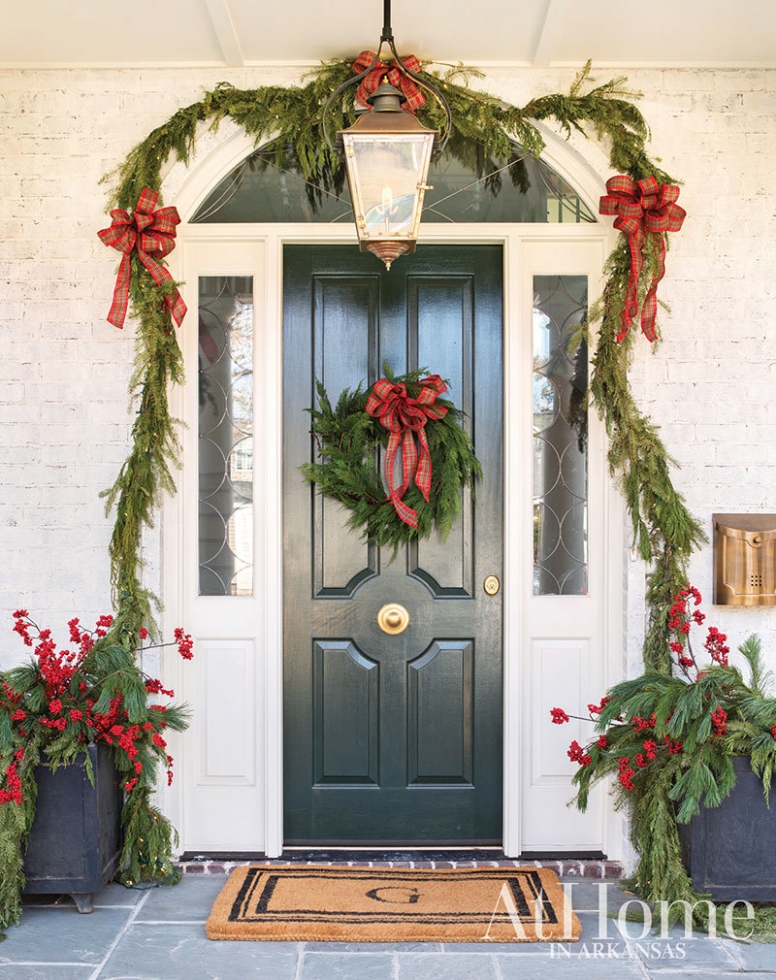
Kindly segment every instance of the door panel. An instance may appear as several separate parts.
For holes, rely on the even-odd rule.
[[[501,595],[486,596],[481,581],[502,571],[502,256],[500,246],[426,246],[386,271],[374,257],[349,246],[286,246],[284,253],[284,739],[286,843],[347,844],[498,843],[501,839],[502,727]],[[462,514],[445,543],[438,536],[403,547],[395,560],[344,527],[346,511],[305,484],[297,468],[315,454],[307,408],[314,403],[316,377],[334,400],[342,389],[374,383],[386,362],[397,375],[421,366],[449,382],[448,396],[463,411],[485,474],[475,493],[464,491]],[[378,627],[377,612],[387,602],[401,602],[410,614],[406,632],[389,636]]]

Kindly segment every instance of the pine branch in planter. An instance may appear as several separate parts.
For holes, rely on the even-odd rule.
[[[151,802],[152,790],[146,789],[126,803],[122,811],[122,825],[125,837],[125,843],[121,856],[117,880],[128,887],[144,882],[156,882],[162,884],[175,884],[181,879],[181,871],[173,865],[171,857],[179,843],[178,835],[168,819]]]
[[[24,762],[18,767],[21,784],[21,804],[7,803],[0,805],[0,941],[6,938],[3,932],[8,926],[19,922],[21,911],[20,896],[25,884],[24,867],[24,849],[27,844],[35,814],[37,798],[37,786],[35,770],[40,760],[40,735],[35,733],[26,750]],[[15,747],[9,726],[4,725],[0,741],[0,766],[4,773],[13,761]]]

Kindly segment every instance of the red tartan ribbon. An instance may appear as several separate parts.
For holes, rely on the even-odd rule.
[[[171,252],[175,246],[176,226],[181,222],[176,208],[172,206],[154,210],[159,196],[157,192],[145,187],[141,193],[132,218],[124,209],[115,209],[110,212],[112,220],[111,226],[98,232],[98,236],[107,247],[112,247],[122,253],[110,311],[107,318],[115,327],[123,328],[129,302],[129,290],[131,271],[130,253],[136,248],[138,258],[148,271],[157,285],[174,280],[166,266],[155,260],[163,258]],[[176,291],[164,298],[177,325],[181,324],[187,309],[180,292]]]
[[[665,272],[666,241],[662,233],[680,231],[687,212],[676,203],[680,189],[677,185],[661,184],[653,176],[634,182],[628,175],[617,175],[606,180],[607,195],[600,197],[600,214],[615,215],[614,228],[623,232],[628,240],[631,256],[631,267],[621,330],[617,337],[618,344],[625,337],[633,321],[638,315],[638,282],[644,264],[643,249],[646,233],[657,235],[658,266],[646,295],[641,312],[641,329],[651,342],[656,339],[657,287]]]
[[[405,384],[395,384],[386,379],[377,380],[366,402],[366,413],[377,418],[390,433],[385,462],[385,469],[389,492],[389,499],[403,522],[417,529],[417,512],[402,501],[402,497],[413,481],[428,503],[432,479],[432,460],[424,428],[428,420],[438,420],[447,414],[448,408],[435,403],[438,396],[448,389],[439,375],[431,375],[418,382],[421,388],[417,398],[409,397]],[[399,488],[394,488],[394,465],[399,446],[402,450],[403,483]],[[420,449],[418,454],[414,436],[416,436]]]
[[[405,96],[407,101],[403,104],[402,108],[414,114],[425,104],[426,99],[420,87],[394,63],[388,64],[378,61],[373,69],[361,82],[355,96],[356,104],[367,107],[369,98],[385,79]],[[372,63],[376,56],[374,52],[365,49],[357,58],[353,65],[353,70],[358,74],[364,72]],[[409,70],[416,73],[421,71],[422,65],[414,55],[408,55],[401,60]]]

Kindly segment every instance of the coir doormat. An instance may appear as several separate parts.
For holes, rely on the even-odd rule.
[[[244,940],[371,942],[488,942],[577,941],[581,927],[554,871],[536,868],[422,870],[293,866],[248,866],[235,869],[216,900],[207,923],[207,936],[213,940]]]

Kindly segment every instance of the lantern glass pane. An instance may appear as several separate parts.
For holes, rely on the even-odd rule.
[[[397,136],[343,135],[351,196],[353,201],[360,238],[374,240],[390,238],[417,239],[425,183],[433,145],[433,133]]]

